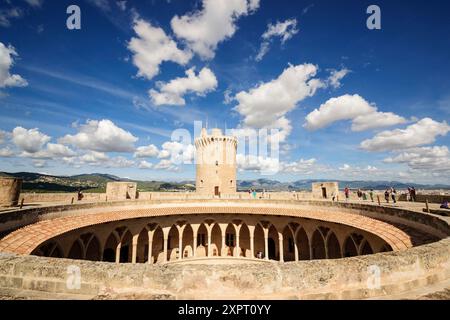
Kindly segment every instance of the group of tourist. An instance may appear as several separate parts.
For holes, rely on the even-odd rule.
[[[395,204],[397,201],[397,192],[395,188],[391,187],[391,188],[386,189],[384,193],[385,199],[388,204],[390,200],[390,197]]]
[[[369,201],[374,202],[375,193],[373,189],[368,190],[370,191],[359,189],[356,192],[359,201]],[[390,201],[397,204],[398,198],[398,191],[393,187],[385,189],[384,196],[386,203],[390,203]],[[414,187],[408,187],[406,195],[406,200],[409,201],[416,202],[416,191]],[[344,190],[344,194],[347,202],[350,198],[350,189],[347,185]],[[333,193],[332,197],[334,202],[336,197]]]
[[[371,189],[366,193],[366,191],[361,189],[358,189],[356,193],[358,198],[358,200],[362,200],[367,201],[369,198],[373,203],[374,201],[374,191],[375,190]],[[344,193],[346,201],[348,201],[350,197],[350,189],[348,186],[344,188]]]

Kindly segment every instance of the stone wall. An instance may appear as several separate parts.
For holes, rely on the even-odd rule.
[[[0,178],[0,206],[14,206],[18,204],[22,183],[22,179],[14,178]]]
[[[11,290],[47,293],[56,298],[61,294],[91,298],[99,297],[114,298],[123,298],[130,294],[134,297],[152,299],[225,299],[229,298],[262,299],[355,299],[383,297],[398,294],[450,279],[450,238],[438,242],[395,253],[385,253],[345,259],[291,262],[287,263],[268,262],[227,264],[226,262],[213,265],[199,262],[192,264],[171,263],[162,265],[134,264],[120,264],[12,255],[0,253],[0,293]],[[379,283],[374,276],[374,268],[380,272]],[[77,287],[77,274],[81,282]]]
[[[133,200],[137,198],[137,183],[131,182],[108,182],[106,188],[106,198],[111,201],[124,200],[130,199]]]
[[[319,182],[317,183],[312,183],[312,194],[313,198],[318,199],[331,199],[333,195],[338,195],[339,193],[339,187],[338,182]]]
[[[440,204],[446,201],[450,202],[450,195],[433,195],[417,194],[416,197],[416,201],[424,203],[425,203],[427,199],[429,203],[438,203]],[[402,194],[399,198],[400,201],[405,201],[408,199],[407,198],[406,194]]]
[[[76,191],[75,193],[22,193],[19,199],[24,199],[24,204],[40,203],[44,202],[65,203],[71,203],[73,198],[74,203],[87,202],[102,202],[106,201],[106,193],[83,193],[83,199],[79,202]]]

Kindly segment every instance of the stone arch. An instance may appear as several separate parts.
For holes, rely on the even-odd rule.
[[[86,260],[95,261],[100,261],[101,259],[101,250],[100,243],[97,237],[96,236],[92,234],[92,236],[86,245],[85,250],[85,258]]]
[[[357,256],[358,254],[358,250],[356,245],[351,235],[349,235],[344,242],[344,257],[350,257]]]
[[[235,245],[236,247],[236,232],[235,228],[232,223],[229,223],[225,231],[225,247],[221,250],[224,250],[224,256],[233,256]]]
[[[386,243],[385,245],[384,243],[382,247],[381,247],[379,252],[388,252],[393,251],[390,245]]]
[[[265,241],[263,228],[260,223],[257,223],[255,227],[254,236],[254,257],[258,257],[258,253],[260,253],[260,255],[263,259],[265,256]]]
[[[326,257],[326,252],[324,239],[319,229],[315,229],[317,230],[313,233],[311,244],[312,259],[325,259]]]
[[[158,227],[157,225],[153,234],[152,249],[152,255],[153,263],[158,263],[163,261],[164,249],[164,237],[162,229],[158,224]]]
[[[114,230],[109,236],[106,241],[104,247],[103,253],[103,257],[102,261],[109,262],[115,262],[116,260],[116,250],[119,243],[119,238],[116,232]]]
[[[50,241],[43,244],[36,249],[32,252],[32,255],[35,255],[47,257],[62,258],[64,257],[63,251],[60,246],[56,241]]]
[[[372,254],[374,253],[372,248],[369,242],[365,239],[362,244],[361,246],[361,250],[360,255],[367,255]]]
[[[222,239],[221,230],[218,224],[214,222],[214,225],[211,230],[211,249],[210,253],[212,257],[221,255],[222,245]],[[207,250],[208,252],[208,247]]]
[[[268,228],[268,251],[269,259],[275,260],[279,260],[280,253],[279,242],[279,237],[278,232],[276,228],[272,223]]]
[[[119,261],[121,263],[130,263],[132,260],[132,237],[133,239],[132,233],[127,228],[126,231],[125,230],[121,239],[121,243]]]
[[[167,245],[167,261],[172,261],[178,259],[180,253],[179,242],[179,234],[177,226],[175,224],[173,225],[172,225],[168,234]]]
[[[327,240],[327,246],[326,244],[327,250],[327,258],[330,259],[337,259],[342,257],[340,246],[340,244],[334,232],[330,232],[328,235]]]
[[[208,232],[206,227],[204,223],[201,223],[197,233],[197,241],[196,256],[199,257],[207,257]]]
[[[183,248],[182,255],[183,253],[183,258],[189,258],[193,256],[193,230],[190,224],[187,224],[184,230],[183,235],[182,241],[183,243]]]
[[[301,227],[297,230],[296,235],[296,240],[298,248],[299,254],[299,260],[309,260],[310,258],[310,250],[309,239],[306,232],[304,228]]]
[[[143,263],[148,262],[148,249],[149,243],[148,230],[147,228],[143,228],[139,234],[138,237],[137,241],[136,256],[136,262],[139,263]]]
[[[283,253],[284,261],[295,261],[295,244],[294,235],[291,228],[290,228],[288,224],[283,230]]]
[[[80,239],[78,237],[73,243],[69,251],[67,258],[70,259],[74,259],[79,260],[83,259],[85,255],[84,252],[84,246]]]
[[[250,235],[250,231],[247,224],[246,223],[242,223],[239,233],[240,233],[239,247],[240,245],[239,256],[242,257],[251,257],[251,252]]]

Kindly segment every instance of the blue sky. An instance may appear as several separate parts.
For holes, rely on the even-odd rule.
[[[60,175],[101,172],[143,180],[181,180],[195,178],[192,146],[171,142],[172,131],[183,128],[194,134],[194,121],[208,121],[208,127],[255,129],[264,128],[280,130],[280,159],[263,159],[246,155],[239,158],[239,179],[267,178],[288,181],[309,178],[379,180],[383,179],[431,183],[450,183],[449,123],[450,107],[450,24],[448,18],[450,4],[443,1],[376,1],[381,10],[381,30],[368,30],[366,8],[373,2],[359,0],[331,1],[208,0],[134,1],[81,0],[75,1],[25,0],[1,0],[0,8],[0,171],[34,171]],[[66,9],[73,3],[81,8],[81,30],[68,30]],[[275,162],[280,170],[269,176],[260,173]]]

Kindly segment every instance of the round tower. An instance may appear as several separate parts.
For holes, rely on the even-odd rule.
[[[203,195],[212,195],[217,196],[236,193],[236,162],[237,140],[235,137],[227,136],[223,135],[221,130],[216,128],[212,130],[210,135],[204,127],[201,132],[201,136],[195,139],[196,153],[196,192]]]

